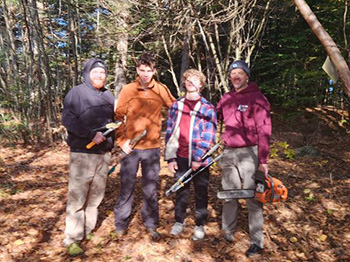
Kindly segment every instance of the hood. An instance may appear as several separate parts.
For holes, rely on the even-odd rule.
[[[105,65],[104,61],[101,59],[95,58],[93,58],[88,60],[84,63],[84,67],[82,73],[83,80],[86,85],[91,88],[95,89],[92,85],[92,83],[90,79],[90,71],[91,71],[94,64],[98,62],[99,62]],[[108,73],[106,69],[106,74]]]

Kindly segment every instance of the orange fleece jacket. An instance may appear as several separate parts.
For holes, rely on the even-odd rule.
[[[122,89],[119,96],[115,113],[115,121],[124,121],[123,125],[117,129],[117,143],[121,148],[128,139],[132,140],[146,129],[148,134],[134,147],[137,149],[148,149],[159,148],[161,144],[160,137],[162,124],[161,117],[161,110],[163,106],[170,107],[175,100],[168,88],[164,85],[154,80],[152,80],[148,88],[143,88],[137,78],[135,82],[125,85]]]

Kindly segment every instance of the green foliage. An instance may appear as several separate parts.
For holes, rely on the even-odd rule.
[[[295,110],[291,110],[291,107],[289,107],[285,105],[281,108],[287,110],[282,113],[284,114],[278,114],[277,117],[278,121],[283,122],[290,125],[293,124],[295,124],[299,122],[301,117],[304,115],[304,112],[296,109]]]
[[[0,134],[2,138],[2,140],[8,142],[9,144],[16,143],[24,138],[25,142],[27,139],[30,135],[30,130],[27,124],[24,122],[17,120],[14,116],[9,113],[4,112],[0,112]]]
[[[313,202],[317,200],[317,199],[314,194],[310,189],[306,188],[303,192],[305,196],[304,196],[307,201]]]
[[[322,103],[325,95],[325,91],[328,86],[328,75],[322,70],[322,66],[327,55],[322,45],[297,9],[287,1],[282,1],[276,2],[267,26],[261,49],[258,53],[253,65],[252,74],[260,85],[263,91],[269,99],[272,104],[284,105],[290,107],[296,107],[315,106]],[[330,34],[336,43],[342,45],[344,42],[341,26],[344,9],[344,1],[330,2],[325,0],[307,2],[323,26]],[[349,27],[349,20],[347,26]]]
[[[296,159],[295,158],[295,150],[289,148],[289,144],[287,142],[279,141],[280,142],[275,142],[271,145],[270,150],[270,157],[272,158],[276,158],[281,157],[285,159],[292,160]]]
[[[318,168],[323,168],[328,165],[328,160],[321,160],[319,161],[315,161],[314,160],[313,165],[320,167]]]
[[[15,185],[11,183],[4,183],[0,185],[0,197],[5,197],[10,195],[14,195],[19,192],[18,191]]]

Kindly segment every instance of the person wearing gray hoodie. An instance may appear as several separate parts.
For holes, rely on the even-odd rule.
[[[83,83],[71,89],[65,97],[62,115],[62,122],[68,132],[68,137],[67,142],[70,148],[69,174],[68,191],[68,200],[66,210],[66,219],[65,238],[63,241],[63,245],[68,247],[74,244],[78,245],[82,239],[92,232],[96,225],[98,214],[98,207],[102,201],[104,196],[107,181],[108,167],[111,157],[111,152],[114,142],[114,132],[106,137],[97,129],[107,124],[113,122],[114,116],[114,97],[110,91],[105,87],[107,76],[107,69],[105,63],[100,59],[93,58],[86,61],[82,74],[83,78]],[[90,150],[85,147],[92,141],[96,144]]]

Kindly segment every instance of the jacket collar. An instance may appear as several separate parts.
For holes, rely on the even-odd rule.
[[[154,87],[156,83],[156,82],[153,78],[152,80],[148,86],[146,87],[144,87],[141,85],[139,77],[138,78],[137,76],[136,81],[138,84],[137,90],[140,91],[144,91],[154,88]]]

